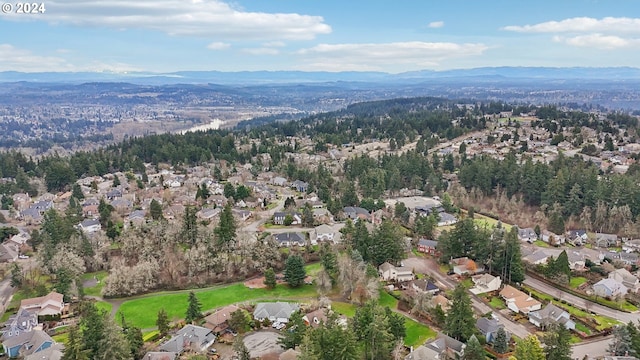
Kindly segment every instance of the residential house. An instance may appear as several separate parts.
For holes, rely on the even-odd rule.
[[[78,225],[78,229],[82,231],[87,234],[94,233],[101,230],[101,224],[99,220],[97,219],[85,219]]]
[[[526,241],[527,242],[532,243],[538,239],[538,236],[533,228],[524,228],[520,229],[519,227],[518,232],[518,239],[522,241]]]
[[[418,292],[427,293],[434,295],[440,291],[440,289],[432,282],[428,280],[422,279],[418,279],[420,280],[414,280],[411,285],[412,288]]]
[[[126,219],[128,224],[132,224],[136,226],[139,226],[146,222],[146,211],[144,210],[134,210],[128,215]]]
[[[620,282],[612,278],[606,278],[599,281],[592,287],[595,294],[602,297],[614,298],[621,297],[627,294],[628,288]]]
[[[64,353],[63,355],[64,345],[55,343],[53,345],[45,349],[29,355],[24,356],[24,360],[62,360]]]
[[[188,324],[180,330],[169,340],[163,343],[158,349],[162,351],[181,353],[188,349],[198,352],[204,352],[215,342],[216,337],[211,330],[204,327]]]
[[[243,222],[248,220],[252,216],[252,212],[248,210],[236,209],[232,209],[233,214],[237,220],[241,221]]]
[[[301,214],[297,213],[275,212],[273,218],[273,223],[276,225],[284,225],[287,215],[291,215],[292,221],[291,225],[298,225],[302,223],[302,218]]]
[[[303,316],[303,320],[307,326],[317,327],[322,323],[326,323],[327,319],[326,310],[321,308],[314,311],[308,313]]]
[[[547,243],[555,246],[559,246],[565,242],[565,240],[564,236],[556,234],[550,231],[546,230],[542,230],[541,235],[541,240]]]
[[[537,311],[533,311],[529,312],[529,321],[536,326],[540,328],[545,329],[549,326],[553,324],[560,324],[570,330],[575,329],[576,324],[570,318],[570,314],[566,311],[560,308],[552,303],[548,303],[543,309]]]
[[[394,281],[401,282],[410,281],[414,279],[414,275],[412,269],[408,267],[397,267],[387,262],[385,262],[379,266],[378,271],[379,274],[384,281]]]
[[[471,277],[474,285],[470,290],[473,294],[477,295],[481,294],[495,291],[499,290],[502,284],[501,278],[499,276],[497,277],[490,274],[483,274]]]
[[[25,221],[27,225],[38,224],[42,223],[43,217],[43,213],[37,209],[31,207],[24,210],[19,213],[19,218]]]
[[[179,355],[177,352],[170,352],[161,351],[157,352],[147,352],[142,359],[145,360],[177,360]]]
[[[309,185],[308,183],[300,180],[295,180],[291,185],[292,188],[296,189],[296,191],[306,193]]]
[[[439,219],[437,225],[438,226],[447,226],[455,224],[458,220],[455,216],[446,212],[441,212],[439,215]]]
[[[455,359],[462,358],[464,355],[465,344],[459,341],[444,334],[440,333],[437,338],[424,344],[426,347],[431,349],[438,353],[438,359]]]
[[[343,212],[346,218],[348,219],[355,220],[360,220],[358,219],[369,221],[371,217],[369,211],[363,208],[359,207],[345,207],[344,209],[343,207]]]
[[[617,246],[618,238],[616,234],[599,233],[595,233],[595,240],[596,246],[601,247],[610,247]]]
[[[204,208],[200,210],[196,213],[197,217],[203,220],[211,220],[217,217],[221,212],[221,208],[217,207],[215,208]]]
[[[129,200],[124,198],[117,198],[112,201],[111,201],[110,205],[119,213],[121,214],[125,214],[131,211],[133,207],[133,203]]]
[[[534,299],[529,295],[507,284],[500,292],[500,296],[504,299],[506,303],[508,308],[514,312],[519,313],[527,314],[532,311],[540,310],[542,305],[540,302]]]
[[[275,176],[271,181],[272,185],[284,187],[287,185],[287,180],[284,178],[279,176]]]
[[[4,353],[11,358],[20,357],[18,356],[25,357],[29,355],[38,353],[50,347],[55,344],[54,340],[46,333],[41,330],[31,330],[33,331],[23,332],[17,336],[13,336],[5,339],[2,344],[4,349]]]
[[[25,245],[31,238],[30,234],[26,231],[23,229],[19,229],[19,233],[9,238],[9,243],[16,246],[18,248],[19,248]]]
[[[319,208],[321,209],[312,209],[314,220],[319,223],[324,223],[324,224],[333,222],[334,221],[334,217],[333,216],[329,210],[324,208]]]
[[[293,246],[306,246],[306,238],[305,234],[298,232],[288,232],[284,233],[273,234],[274,239],[279,246],[284,246],[288,247]]]
[[[566,234],[566,241],[575,246],[580,246],[586,243],[588,239],[588,236],[586,230],[569,230]]]
[[[633,293],[637,293],[640,288],[640,279],[631,273],[627,270],[623,268],[617,269],[609,273],[608,278],[613,279],[627,287],[629,291]]]
[[[311,244],[316,245],[317,243],[328,242],[335,243],[334,237],[335,233],[333,227],[323,224],[316,227],[315,228],[314,234],[311,238]]]
[[[123,194],[122,190],[118,188],[115,188],[108,191],[107,190],[106,196],[107,200],[111,201],[122,197],[123,195]]]
[[[404,359],[407,360],[436,360],[440,359],[440,352],[428,347],[424,345],[421,345],[411,351]]]
[[[10,337],[17,336],[23,333],[31,331],[35,329],[38,325],[38,319],[36,313],[30,312],[26,309],[20,308],[17,313],[9,318],[5,323],[5,325],[2,331],[2,338],[6,339]]]
[[[25,193],[17,193],[12,196],[13,203],[13,207],[18,211],[21,211],[26,209],[30,207],[29,206],[31,202],[31,198],[29,194]]]
[[[20,307],[21,309],[25,309],[31,312],[35,312],[38,316],[55,315],[62,315],[65,311],[65,305],[63,299],[63,295],[59,293],[55,292],[51,292],[45,296],[25,299],[21,300]]]
[[[414,210],[418,216],[427,216],[434,212],[438,213],[442,213],[444,212],[444,208],[438,203],[430,203],[432,204],[420,205],[415,207]]]
[[[300,306],[296,303],[280,302],[269,302],[265,303],[257,303],[253,315],[254,319],[259,321],[263,321],[267,319],[272,322],[276,322],[287,323],[290,317],[294,312],[299,310]]]
[[[450,263],[453,265],[453,270],[455,274],[460,275],[465,275],[467,274],[472,275],[484,271],[484,267],[482,265],[478,265],[475,261],[466,257],[452,259]]]
[[[18,249],[14,244],[8,243],[3,243],[1,244],[0,245],[0,262],[4,263],[13,262],[17,260],[18,260],[19,253]]]
[[[230,305],[219,309],[214,312],[206,317],[204,326],[207,328],[212,330],[214,334],[219,334],[226,330],[228,327],[227,321],[231,318],[231,314],[236,311],[241,309],[234,305]]]
[[[612,258],[621,262],[628,266],[636,265],[636,266],[640,264],[640,257],[638,253],[632,252],[619,252],[614,254],[613,254]]]
[[[547,254],[544,250],[536,250],[536,251],[530,254],[523,257],[522,260],[530,264],[534,265],[538,265],[545,264],[548,260],[550,256],[551,255]]]
[[[437,250],[438,242],[433,240],[423,239],[418,240],[417,249],[420,252],[428,254],[434,256],[440,256],[440,252]]]
[[[497,319],[493,318],[479,317],[476,322],[476,327],[479,331],[484,337],[486,343],[493,343],[496,337],[497,333],[500,328],[504,329],[504,325],[500,323]],[[508,339],[510,334],[508,332],[507,334]]]

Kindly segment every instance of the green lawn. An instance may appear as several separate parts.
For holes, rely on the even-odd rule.
[[[547,243],[541,240],[537,240],[533,242],[533,244],[539,247],[542,247],[547,248],[551,246]]]
[[[304,285],[299,288],[291,288],[286,285],[277,285],[274,290],[262,289],[250,289],[242,283],[211,289],[193,290],[195,291],[204,311],[244,301],[268,300],[297,300],[316,297],[316,288],[312,285]],[[123,302],[118,312],[124,314],[127,322],[142,329],[154,327],[158,310],[164,308],[171,320],[184,318],[187,306],[188,292],[181,291],[179,292],[167,292],[152,294]]]
[[[355,305],[347,303],[341,302],[332,302],[331,306],[332,310],[338,313],[347,317],[352,317],[355,315],[356,307]]]
[[[572,277],[570,280],[570,287],[574,289],[576,289],[581,285],[588,281],[586,278],[582,277]]]
[[[143,334],[143,341],[146,342],[147,342],[156,337],[160,334],[158,330],[154,330]]]
[[[379,304],[384,307],[388,307],[392,309],[396,309],[398,304],[398,300],[382,289],[380,292]]]
[[[481,214],[475,213],[474,216],[474,221],[477,226],[482,227],[485,225],[489,228],[493,228],[497,225],[498,221],[498,220],[491,218]],[[508,224],[502,223],[502,226],[507,232],[511,230],[512,225]]]
[[[98,282],[95,286],[84,288],[85,295],[98,297],[102,296],[102,290],[104,286],[104,280],[108,275],[108,271],[97,271],[99,272],[87,273],[82,276],[82,282],[96,278]]]
[[[406,331],[405,342],[405,346],[418,346],[424,343],[428,339],[436,337],[437,333],[426,325],[417,322],[411,319],[407,318],[405,322]]]
[[[67,332],[64,333],[52,336],[52,339],[57,342],[59,343],[66,344],[67,340],[68,342],[69,333]]]
[[[306,265],[305,268],[307,275],[315,276],[316,275],[322,270],[322,264],[321,262],[317,262],[317,263]]]
[[[585,325],[579,322],[576,322],[576,330],[580,331],[588,335],[592,334],[591,333],[591,330]]]
[[[489,304],[492,308],[498,310],[505,309],[506,307],[504,301],[502,301],[499,297],[495,296],[490,299]]]
[[[108,314],[110,314],[112,310],[113,307],[112,304],[104,301],[97,301],[96,303],[95,301],[95,305],[98,310],[103,310]]]

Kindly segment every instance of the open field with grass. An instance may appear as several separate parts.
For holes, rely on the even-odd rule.
[[[492,296],[489,302],[490,307],[497,310],[501,310],[506,308],[506,306],[503,300],[496,296],[493,297]]]
[[[104,286],[104,280],[108,275],[108,271],[97,271],[99,272],[87,273],[82,276],[82,282],[89,282],[93,280],[97,282],[94,286],[86,287],[84,289],[85,295],[98,297],[102,296],[102,290]]]
[[[97,301],[96,300],[95,305],[98,310],[103,310],[108,314],[110,314],[112,310],[113,306],[111,303],[104,301]]]
[[[418,346],[424,343],[428,339],[436,337],[437,333],[426,325],[417,322],[411,319],[407,318],[405,322],[406,333],[405,340],[405,346]]]
[[[541,240],[537,240],[533,242],[534,245],[540,247],[547,248],[551,246],[547,243]]]
[[[204,311],[235,303],[263,300],[301,300],[315,298],[317,295],[315,285],[304,285],[298,288],[291,288],[287,285],[277,285],[274,290],[262,289],[250,289],[240,283],[232,285],[209,289],[194,290],[201,304]],[[151,294],[123,302],[117,313],[123,313],[128,323],[143,329],[154,327],[158,311],[163,307],[172,321],[184,318],[188,302],[188,291],[180,291]]]
[[[570,280],[570,287],[574,289],[576,289],[581,285],[588,281],[586,278],[582,277],[572,277]]]
[[[398,304],[398,300],[385,291],[380,291],[379,305],[383,306],[388,307],[392,309],[396,309]]]

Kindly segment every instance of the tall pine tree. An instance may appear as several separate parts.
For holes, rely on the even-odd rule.
[[[475,321],[470,298],[466,291],[465,287],[460,282],[453,291],[451,308],[447,313],[444,330],[451,337],[463,342],[467,341],[471,336],[475,327]]]

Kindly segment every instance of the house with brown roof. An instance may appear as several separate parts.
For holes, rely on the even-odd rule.
[[[542,304],[537,300],[533,298],[529,295],[507,284],[500,292],[500,296],[504,299],[509,309],[517,313],[519,312],[522,313],[527,314],[532,311],[540,310]]]
[[[204,326],[209,329],[218,334],[224,331],[228,328],[227,321],[231,318],[231,314],[236,311],[241,309],[235,305],[230,305],[219,309],[205,318],[205,322]]]
[[[28,310],[28,311],[37,313],[38,316],[55,315],[63,315],[65,307],[62,294],[55,292],[51,292],[47,295],[42,297],[23,299],[20,304],[20,308]]]
[[[322,323],[324,323],[327,321],[326,310],[321,308],[311,312],[304,315],[303,318],[304,323],[308,326],[317,327]]]

